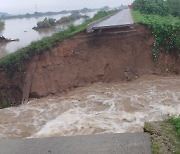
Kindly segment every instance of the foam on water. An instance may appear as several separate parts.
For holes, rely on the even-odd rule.
[[[83,135],[110,133],[139,132],[143,131],[143,126],[145,121],[158,121],[173,115],[180,115],[180,77],[168,77],[146,76],[130,83],[97,83],[87,87],[79,88],[63,96],[57,96],[31,100],[28,104],[1,110],[0,111],[0,138],[36,138],[58,136]]]

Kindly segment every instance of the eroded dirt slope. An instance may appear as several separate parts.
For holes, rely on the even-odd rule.
[[[142,26],[135,26],[136,32],[122,33],[108,34],[110,33],[92,34],[89,35],[82,33],[57,45],[51,52],[46,52],[43,54],[35,56],[27,65],[24,74],[20,73],[15,75],[8,83],[11,93],[8,94],[15,104],[18,104],[24,97],[25,101],[29,97],[43,97],[52,94],[61,93],[73,88],[100,81],[105,82],[110,82],[119,80],[122,81],[129,81],[139,77],[140,76],[146,74],[164,74],[170,71],[179,74],[180,60],[173,55],[160,54],[159,60],[158,64],[154,63],[152,55],[153,39],[151,31]],[[0,100],[1,102],[3,97],[7,97],[7,93],[8,89],[4,90],[7,84],[6,82],[0,82],[0,87],[4,93],[0,92]],[[3,80],[7,78],[3,70],[0,73]],[[14,89],[10,89],[15,86],[17,87]],[[18,96],[15,92],[18,91]]]

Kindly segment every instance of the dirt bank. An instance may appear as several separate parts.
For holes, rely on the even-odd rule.
[[[108,32],[105,32],[93,34],[88,34],[82,33],[73,37],[73,38],[66,40],[58,45],[50,52],[46,52],[43,54],[35,56],[31,61],[24,63],[25,67],[25,72],[19,73],[18,69],[10,80],[3,69],[0,69],[0,74],[1,78],[0,85],[0,101],[1,103],[8,98],[14,104],[19,104],[23,97],[25,101],[29,97],[33,98],[34,97],[38,98],[53,94],[65,92],[70,89],[86,85],[91,83],[100,81],[105,82],[110,82],[119,80],[122,81],[130,81],[144,74],[167,74],[167,72],[172,72],[178,74],[180,71],[180,60],[173,55],[160,54],[159,60],[158,64],[154,63],[152,55],[153,41],[153,37],[151,31],[144,27],[138,25],[130,32],[120,32],[119,30],[112,33]]]

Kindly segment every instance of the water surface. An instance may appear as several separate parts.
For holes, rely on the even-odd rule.
[[[67,27],[67,25],[60,25],[55,27],[55,28],[38,31],[33,30],[32,28],[36,26],[38,21],[42,21],[45,17],[49,17],[57,19],[57,20],[63,17],[63,16],[67,16],[71,14],[58,14],[60,15],[47,16],[35,18],[36,17],[32,18],[15,19],[11,19],[5,20],[5,26],[4,30],[0,31],[0,35],[2,35],[7,38],[15,39],[19,39],[21,41],[16,42],[2,43],[0,45],[0,57],[2,57],[10,53],[14,52],[19,49],[25,47],[31,43],[32,41],[36,41],[42,39],[43,37],[50,36],[56,32],[60,31]],[[84,20],[82,19],[80,19],[74,22],[75,25],[81,24]],[[93,17],[96,12],[89,12],[91,13],[86,13],[89,17]]]
[[[86,87],[78,88],[62,96],[55,96],[39,99],[32,100],[27,104],[16,107],[0,110],[0,138],[34,138],[79,135],[87,135],[96,134],[134,132],[143,132],[143,126],[145,121],[158,121],[173,115],[180,115],[180,76],[167,77],[149,76],[145,76],[135,81],[126,83],[96,83]]]

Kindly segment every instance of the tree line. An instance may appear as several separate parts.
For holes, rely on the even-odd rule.
[[[133,3],[133,8],[134,10],[138,10],[141,12],[139,13],[150,14],[158,14],[162,16],[164,16],[171,15],[176,17],[180,17],[180,0],[135,0]]]

